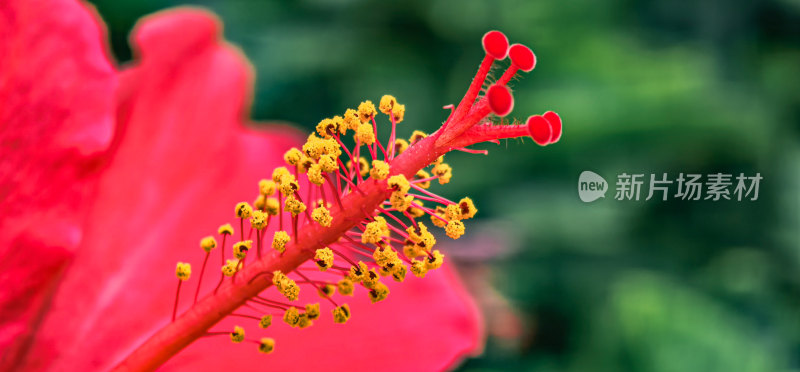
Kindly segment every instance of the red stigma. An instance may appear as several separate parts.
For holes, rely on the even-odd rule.
[[[548,111],[542,115],[549,122],[552,132],[551,137],[548,143],[553,143],[558,142],[560,138],[562,133],[562,122],[560,116],[556,113],[552,111]]]
[[[497,60],[501,60],[507,57],[509,43],[507,37],[502,32],[494,30],[488,32],[483,36],[482,43],[486,54]]]
[[[528,118],[527,123],[528,130],[531,136],[536,143],[542,146],[547,145],[551,139],[552,131],[549,121],[540,115],[533,115]]]
[[[506,86],[496,84],[489,87],[486,94],[488,104],[493,113],[501,117],[507,115],[512,111],[514,103],[512,94]]]
[[[524,45],[520,44],[512,44],[508,51],[508,54],[511,60],[512,64],[516,66],[520,70],[528,72],[534,69],[536,63],[536,59],[534,54],[531,49]]]

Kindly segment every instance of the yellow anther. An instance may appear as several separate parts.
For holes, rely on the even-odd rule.
[[[307,315],[307,314],[304,313],[299,315],[299,319],[297,325],[297,327],[302,329],[310,326],[313,324]]]
[[[305,308],[305,313],[307,316],[309,320],[314,320],[318,318],[320,314],[320,306],[319,302],[314,304],[307,304]]]
[[[276,231],[273,236],[272,248],[282,253],[285,251],[286,245],[290,240],[289,234],[285,231]]]
[[[457,239],[462,236],[465,232],[465,227],[463,223],[459,220],[452,220],[447,224],[445,229],[447,236],[453,239]]]
[[[412,202],[414,201],[414,197],[410,195],[406,195],[402,193],[398,192],[393,192],[390,197],[389,201],[394,209],[400,212],[404,212],[410,207]]]
[[[335,292],[336,288],[337,287],[331,284],[325,284],[325,285],[319,287],[318,293],[320,297],[325,298],[330,297]]]
[[[333,155],[329,154],[325,154],[320,157],[318,164],[321,166],[322,171],[328,173],[334,172],[338,170],[338,165]]]
[[[411,267],[411,271],[415,276],[420,278],[424,278],[427,273],[428,270],[426,265],[424,261],[413,260],[412,263]]]
[[[342,122],[340,116],[338,123],[334,119],[328,118],[324,119],[317,124],[316,130],[319,135],[324,138],[329,138],[331,135],[331,133],[336,133],[338,130],[338,124]]]
[[[272,323],[273,316],[271,315],[265,315],[260,319],[259,323],[259,327],[263,329],[264,329],[270,326]]]
[[[275,340],[272,338],[265,337],[260,339],[258,351],[263,353],[268,354],[272,353],[274,349],[275,345]]]
[[[344,135],[347,129],[356,130],[361,123],[359,116],[357,111],[353,109],[347,109],[344,115],[343,120],[344,125],[339,128],[342,135]]]
[[[324,145],[323,140],[317,137],[313,132],[308,138],[306,143],[302,147],[303,152],[309,157],[315,160],[319,158],[319,156],[323,154],[324,150]]]
[[[417,207],[411,206],[408,210],[409,213],[412,217],[417,218],[424,216],[427,213],[422,209]],[[417,199],[416,204],[423,206],[423,202],[418,200]]]
[[[293,327],[297,326],[300,320],[300,315],[299,310],[295,307],[293,306],[288,308],[285,312],[283,317],[283,321],[287,324]]]
[[[369,297],[372,303],[375,303],[386,299],[389,293],[389,289],[385,284],[381,283],[376,283],[378,284],[369,291]]]
[[[420,248],[415,245],[416,244],[410,243],[412,244],[406,244],[403,248],[403,252],[406,257],[410,259],[413,259],[421,255],[423,255],[424,254],[420,252]]]
[[[374,130],[372,125],[367,123],[363,123],[359,125],[356,131],[355,138],[359,143],[368,145],[372,145],[375,141]]]
[[[279,187],[281,194],[285,197],[293,194],[300,188],[294,176],[290,174],[283,174],[279,182]]]
[[[422,140],[428,136],[427,134],[421,131],[417,130],[413,131],[411,136],[409,140],[409,144],[412,145],[418,141]]]
[[[235,326],[233,332],[230,333],[230,338],[233,343],[240,343],[244,341],[245,336],[245,332],[243,328],[239,326]]]
[[[341,147],[337,141],[333,137],[328,139],[322,140],[323,151],[322,155],[331,155],[334,159],[339,157],[342,153]]]
[[[294,147],[293,147],[287,151],[284,155],[284,160],[288,165],[293,166],[297,166],[304,155],[300,150]]]
[[[391,189],[395,192],[405,195],[410,189],[410,183],[403,174],[400,174],[389,177],[387,183],[390,189]]]
[[[444,160],[444,155],[443,155],[441,156],[440,156],[435,160],[432,163],[432,165],[435,165],[442,164]]]
[[[458,205],[461,212],[461,219],[469,219],[475,216],[477,209],[471,199],[467,197],[460,199]]]
[[[240,260],[245,259],[247,252],[251,249],[252,245],[252,240],[247,240],[245,241],[238,242],[233,245],[233,253],[236,258]]]
[[[358,106],[358,112],[359,118],[362,123],[372,120],[376,114],[376,110],[374,105],[371,101],[367,100],[363,102]]]
[[[329,210],[323,206],[315,208],[312,212],[312,219],[321,225],[321,226],[326,227],[330,226],[332,221],[332,217]]]
[[[202,239],[201,240],[200,245],[203,250],[207,252],[209,252],[217,247],[217,242],[215,238],[211,236],[209,236]]]
[[[251,225],[254,229],[261,230],[267,227],[267,213],[260,210],[255,210],[252,215],[250,221]]]
[[[423,170],[419,170],[415,175],[416,179],[426,179],[431,177],[431,176],[427,171]],[[422,182],[416,183],[416,185],[424,189],[428,189],[429,188],[431,184],[430,180]]]
[[[266,203],[266,199],[264,195],[259,194],[253,203],[253,206],[255,210],[262,210],[262,212],[264,208]]]
[[[411,226],[407,227],[406,231],[409,235],[408,240],[414,243],[418,243],[422,240],[421,235],[422,233],[427,232],[427,228],[424,224],[420,223],[418,229],[413,226]]]
[[[381,97],[379,104],[379,110],[383,113],[387,115],[391,112],[394,106],[397,103],[396,98],[390,95],[385,95]]]
[[[252,215],[253,210],[250,204],[246,202],[241,202],[236,205],[235,209],[235,213],[238,219],[239,218],[248,218]]]
[[[399,265],[395,265],[395,268],[391,275],[392,275],[393,279],[398,282],[403,282],[405,278],[407,273],[407,269],[405,265],[401,263]]]
[[[445,217],[448,221],[459,220],[461,219],[461,211],[458,205],[456,204],[449,204],[445,209],[445,214],[444,212]]]
[[[372,160],[372,168],[370,171],[370,176],[377,180],[384,180],[389,175],[390,169],[389,164],[383,161],[379,160]]]
[[[335,323],[339,323],[342,324],[347,322],[351,315],[349,307],[346,303],[340,306],[333,309],[332,311]]]
[[[333,265],[334,257],[333,251],[329,248],[325,247],[326,248],[316,249],[315,254],[314,260],[317,265],[321,271],[325,271]]]
[[[377,220],[369,222],[366,226],[361,239],[362,243],[366,243],[375,244],[382,241],[383,237],[388,236],[386,232],[387,228],[385,219]]]
[[[374,250],[373,254],[373,258],[375,262],[378,266],[384,267],[391,263],[393,264],[399,262],[399,257],[396,251],[390,247],[383,248],[378,248]]]
[[[218,229],[218,233],[221,235],[232,235],[234,232],[233,227],[229,224],[223,224],[225,225],[221,225]]]
[[[409,143],[405,139],[397,138],[394,143],[394,150],[397,155],[401,154],[402,153],[409,147]]]
[[[185,281],[189,279],[191,275],[191,265],[188,263],[178,262],[176,266],[176,277],[181,281]]]
[[[366,275],[369,270],[366,264],[360,261],[356,266],[352,266],[347,276],[347,278],[353,282],[361,282]]]
[[[279,167],[275,169],[274,170],[272,174],[272,180],[277,183],[279,183],[281,179],[284,175],[292,175],[286,167]]]
[[[444,163],[440,163],[435,165],[432,169],[433,174],[439,177],[438,180],[439,184],[445,184],[449,182],[452,177],[452,168],[448,164]]]
[[[446,212],[446,208],[445,208],[441,206],[437,206],[434,212],[435,212],[435,216],[433,215],[431,216],[431,220],[434,225],[438,227],[443,228],[445,227],[448,221],[447,221],[445,216]],[[441,218],[437,218],[436,216],[440,217]],[[444,220],[441,219],[446,219]]]
[[[392,112],[392,109],[397,102],[397,99],[393,98],[395,97],[387,94],[382,97],[380,102],[378,105],[378,110],[379,108],[383,114],[389,115],[390,112]]]
[[[337,282],[337,288],[340,295],[352,296],[353,295],[354,287],[354,283],[350,279],[344,278]]]
[[[288,277],[280,271],[274,271],[273,274],[273,283],[278,291],[282,293],[288,300],[293,301],[297,300],[299,295],[300,289],[296,282]]]
[[[304,154],[303,154],[296,167],[298,172],[301,173],[307,173],[311,166],[315,164],[314,160]]]
[[[277,185],[274,181],[265,179],[261,179],[263,180],[260,180],[258,185],[260,194],[265,196],[269,196],[275,193]],[[298,153],[299,155],[299,151],[297,151]],[[293,149],[296,150],[298,149]]]
[[[267,198],[265,203],[264,210],[267,214],[273,216],[278,215],[280,206],[280,201],[276,198]]]
[[[305,204],[297,199],[294,195],[291,195],[286,198],[285,203],[285,209],[291,213],[295,217],[306,210]]]
[[[378,270],[378,272],[381,277],[385,277],[391,275],[392,271],[393,268],[389,267],[379,267]]]
[[[437,250],[432,251],[432,256],[430,256],[424,260],[425,264],[427,270],[431,270],[438,269],[443,263],[444,255]]]
[[[322,207],[326,207],[326,208],[331,206],[331,204],[326,202],[322,199],[318,199],[316,202],[312,203],[312,206],[315,208]]]
[[[391,114],[395,122],[395,123],[399,123],[403,121],[405,112],[405,105],[403,104],[396,104],[392,110]]]
[[[233,276],[238,270],[239,261],[237,260],[226,260],[226,264],[222,266],[221,270],[224,276],[229,277]]]
[[[362,177],[364,177],[368,175],[370,170],[368,161],[363,157],[359,157],[359,172]]]
[[[325,179],[322,174],[322,169],[321,165],[317,164],[312,164],[308,170],[308,178],[310,182],[316,185],[324,185]]]
[[[424,223],[420,222],[418,224],[418,229],[416,229],[412,226],[408,227],[406,231],[409,235],[409,239],[413,242],[420,248],[427,251],[431,249],[436,243],[435,237],[428,230]]]
[[[373,269],[371,269],[363,276],[362,280],[362,284],[367,288],[373,288],[380,283],[380,277],[378,273]]]
[[[361,176],[363,177],[367,175],[369,171],[369,165],[367,161],[364,157],[359,157],[358,167],[358,171]],[[352,162],[348,161],[346,165],[348,169],[352,169]]]
[[[336,130],[331,132],[335,135],[336,131],[340,132],[343,135],[346,130],[346,128],[343,117],[337,115],[332,118],[332,120],[334,125],[336,129]]]
[[[385,218],[381,216],[376,216],[375,215],[374,220],[379,223],[380,228],[381,227],[384,236],[388,236],[390,235],[390,231],[389,226]]]

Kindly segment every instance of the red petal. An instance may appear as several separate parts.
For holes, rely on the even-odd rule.
[[[529,117],[527,121],[527,125],[531,136],[537,144],[543,146],[547,144],[551,137],[552,131],[550,124],[545,118],[539,115],[535,115]]]
[[[51,311],[44,320],[28,360],[31,367],[46,367],[53,370],[92,370],[105,369],[165,322],[174,299],[174,266],[176,261],[188,261],[199,271],[202,255],[197,239],[215,232],[219,225],[232,219],[231,206],[242,200],[251,201],[256,193],[258,179],[281,161],[283,152],[303,138],[297,131],[283,126],[271,126],[268,133],[244,128],[241,124],[247,113],[252,82],[252,71],[239,52],[219,41],[219,24],[204,12],[193,10],[180,10],[154,16],[137,28],[134,39],[142,61],[122,74],[118,95],[118,128],[113,144],[114,153],[101,178],[83,242],[53,301]],[[191,286],[187,286],[184,299],[190,298]],[[215,261],[213,272],[220,272]]]
[[[510,91],[506,86],[496,84],[489,87],[486,94],[489,106],[493,113],[501,117],[507,115],[512,111],[514,103],[513,97]]]
[[[535,68],[536,60],[535,56],[531,49],[524,45],[520,44],[513,44],[509,49],[509,56],[513,64],[521,70],[527,72],[528,72]]]
[[[88,197],[97,180],[97,166],[110,141],[112,130],[112,93],[117,80],[104,50],[104,32],[91,12],[75,1],[0,1],[0,133],[0,267],[0,349],[4,355],[0,360],[0,370],[15,361],[26,346],[35,321],[39,319],[64,269],[68,265],[84,234],[82,223],[89,208]]]
[[[552,111],[548,111],[542,115],[549,123],[551,127],[552,131],[551,137],[548,143],[554,143],[559,141],[561,137],[562,131],[562,122],[560,116],[556,113]]]
[[[134,34],[142,55],[141,63],[123,74],[119,112],[120,131],[115,156],[102,180],[86,241],[55,300],[53,312],[45,320],[36,350],[30,355],[31,366],[57,369],[108,369],[169,320],[177,280],[174,276],[175,261],[191,262],[195,272],[182,293],[181,310],[188,308],[203,256],[197,240],[216,231],[218,225],[232,220],[232,206],[238,201],[254,199],[258,180],[282,163],[282,153],[305,137],[287,128],[276,128],[267,136],[240,128],[253,75],[240,54],[218,40],[218,23],[207,14],[196,9],[165,12],[146,20]],[[350,337],[373,346],[376,339],[382,340],[378,353],[354,352],[336,354],[336,360],[370,369],[378,356],[393,357],[382,362],[409,370],[425,363],[433,368],[444,367],[460,354],[474,350],[477,341],[477,314],[453,277],[443,274],[395,288],[384,304],[365,306],[365,295],[353,301],[351,325],[330,324],[330,309],[322,310],[329,320],[320,320],[312,329],[273,334],[279,345],[272,357],[290,360],[294,370],[309,370],[305,366],[319,361],[307,357],[309,350],[339,346]],[[265,356],[243,345],[232,345],[226,336],[200,340],[168,364],[172,367],[193,370],[218,370],[217,365],[247,365],[249,370],[264,367]],[[395,351],[414,343],[407,325],[420,319],[406,319],[412,309],[431,316],[420,324],[440,341],[415,357]],[[203,286],[209,291],[215,285],[219,274],[219,252],[214,250]],[[386,328],[375,328],[381,316],[399,321],[386,323]],[[200,359],[184,357],[199,350],[206,350]],[[331,337],[312,337],[314,331]],[[399,335],[395,338],[385,338],[386,332]],[[368,345],[353,344],[356,351]],[[257,327],[248,327],[249,337]]]
[[[483,47],[486,53],[495,59],[500,60],[505,59],[507,55],[509,43],[507,37],[500,31],[493,30],[486,33],[483,37],[482,41]]]

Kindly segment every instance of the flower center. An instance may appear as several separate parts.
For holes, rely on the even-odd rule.
[[[403,122],[406,107],[390,95],[382,96],[377,107],[369,100],[336,116],[322,120],[301,148],[293,148],[284,154],[285,166],[274,169],[270,178],[259,181],[254,203],[240,202],[232,209],[240,230],[237,235],[230,223],[217,229],[222,243],[218,246],[213,236],[202,239],[200,244],[205,254],[193,306],[134,352],[120,367],[153,368],[196,339],[205,336],[228,335],[234,343],[248,342],[257,345],[258,352],[271,353],[277,341],[271,338],[245,338],[245,325],[258,326],[267,336],[274,315],[294,328],[311,327],[322,311],[319,303],[297,304],[299,293],[310,288],[331,305],[330,314],[336,323],[346,323],[352,314],[347,303],[339,305],[334,297],[353,296],[355,286],[362,286],[373,303],[385,300],[390,294],[385,281],[405,282],[408,271],[420,279],[443,264],[445,255],[436,248],[437,241],[427,224],[443,229],[448,238],[457,239],[466,233],[466,221],[476,215],[477,209],[470,197],[454,202],[430,191],[433,181],[445,186],[453,178],[453,169],[444,161],[444,155],[453,150],[485,154],[487,150],[474,150],[466,147],[481,142],[499,143],[499,139],[530,136],[541,146],[556,142],[561,137],[561,119],[553,112],[532,116],[524,124],[503,124],[500,119],[513,109],[513,97],[507,83],[520,71],[531,71],[535,65],[535,57],[529,48],[518,44],[510,46],[502,33],[493,30],[482,39],[486,54],[464,97],[439,130],[430,135],[415,130],[408,140],[397,138],[397,125]],[[199,288],[212,250],[221,250],[219,282],[215,289],[198,302]],[[510,56],[511,65],[496,82],[481,90],[495,61]],[[226,315],[246,320],[232,330],[214,331],[208,330]],[[179,282],[174,311],[177,311],[181,283],[189,279],[190,267],[179,262],[176,273]],[[379,122],[384,120],[380,113],[388,119],[389,136],[384,145],[379,139]],[[265,234],[273,227],[271,247],[264,247]],[[232,259],[226,259],[226,240],[232,240]],[[312,280],[303,272],[319,271]]]

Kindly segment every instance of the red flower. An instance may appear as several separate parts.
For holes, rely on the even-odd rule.
[[[174,297],[174,262],[187,259],[198,269],[202,260],[196,242],[229,218],[232,204],[253,194],[256,182],[280,162],[283,153],[302,136],[288,126],[272,125],[260,131],[245,128],[253,72],[239,52],[219,40],[220,25],[205,12],[185,9],[161,13],[144,20],[134,33],[133,44],[139,55],[137,63],[116,73],[107,56],[102,25],[84,5],[66,0],[11,0],[0,3],[0,219],[0,370],[91,370],[111,368],[168,321]],[[325,368],[335,370],[399,370],[442,369],[480,345],[478,314],[459,282],[447,269],[393,288],[391,298],[372,306],[364,295],[349,302],[355,315],[345,327],[323,318],[312,328],[299,331],[277,323],[271,331],[282,345],[267,357],[249,348],[231,347],[228,338],[212,337],[198,340],[167,363],[164,369],[209,370],[231,369],[314,370]],[[213,288],[215,280],[206,280],[203,287]],[[230,317],[218,326],[230,328]]]

